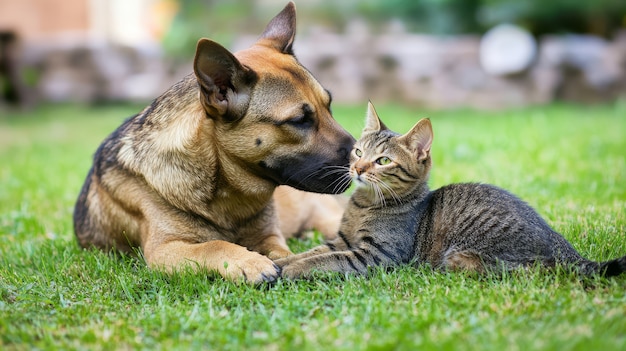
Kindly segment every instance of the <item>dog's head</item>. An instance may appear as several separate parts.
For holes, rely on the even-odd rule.
[[[267,26],[263,34],[251,48],[233,54],[215,42],[205,39],[199,40],[194,63],[194,69],[200,88],[201,103],[215,126],[217,142],[230,159],[239,162],[251,171],[278,184],[284,184],[308,191],[330,193],[338,193],[346,190],[351,182],[345,177],[354,138],[335,121],[330,111],[331,95],[296,59],[292,49],[295,33],[295,6],[290,2]]]

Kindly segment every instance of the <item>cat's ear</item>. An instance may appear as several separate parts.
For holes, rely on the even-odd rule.
[[[430,156],[430,151],[433,139],[433,132],[431,123],[429,119],[425,118],[420,120],[409,132],[399,138],[400,141],[405,143],[411,150],[414,150],[417,155],[417,160],[424,160]]]
[[[369,101],[368,106],[366,118],[366,124],[363,130],[363,133],[372,132],[377,132],[388,129],[380,119],[371,101]]]

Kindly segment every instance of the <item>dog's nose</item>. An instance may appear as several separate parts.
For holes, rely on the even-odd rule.
[[[348,133],[344,139],[344,144],[347,149],[350,150],[352,149],[356,141],[356,140],[353,136]]]
[[[354,144],[356,140],[350,135],[348,133],[348,137],[347,135],[342,142],[340,147],[337,151],[337,152],[340,156],[341,157],[347,160],[349,160],[350,154]]]

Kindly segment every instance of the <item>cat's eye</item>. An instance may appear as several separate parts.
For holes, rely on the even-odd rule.
[[[357,157],[361,157],[362,155],[362,151],[359,149],[355,149],[355,151],[354,152]]]
[[[391,163],[391,159],[387,157],[383,156],[383,157],[378,158],[375,162],[380,165],[387,165]]]

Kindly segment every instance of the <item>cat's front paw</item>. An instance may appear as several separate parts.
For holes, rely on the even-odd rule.
[[[282,278],[294,280],[302,278],[304,275],[304,270],[300,267],[301,265],[297,263],[299,262],[295,262],[293,263],[281,266],[277,263],[276,263],[281,269],[281,275],[280,275]]]
[[[288,265],[296,261],[295,255],[292,254],[292,255],[286,257],[275,259],[273,260],[276,265],[282,268],[283,267]]]

